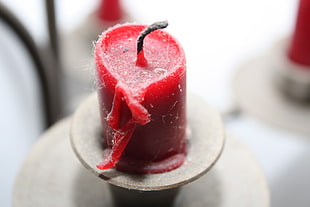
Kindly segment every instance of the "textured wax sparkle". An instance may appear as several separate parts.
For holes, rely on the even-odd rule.
[[[295,28],[289,47],[288,54],[289,58],[294,62],[303,65],[310,66],[310,1],[308,0],[300,0],[299,2],[299,6]],[[302,67],[305,68],[309,68],[307,67]]]
[[[101,169],[109,169],[115,165],[117,170],[136,173],[159,173],[169,171],[178,167],[183,164],[186,154],[186,141],[185,137],[186,125],[186,67],[184,51],[176,39],[166,32],[161,30],[154,31],[146,36],[143,50],[147,63],[142,65],[137,64],[137,39],[139,35],[146,27],[145,25],[125,24],[113,28],[105,32],[100,36],[95,48],[95,59],[97,76],[98,92],[105,150],[103,160],[97,167]]]

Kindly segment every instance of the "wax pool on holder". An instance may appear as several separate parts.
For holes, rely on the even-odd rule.
[[[166,32],[161,30],[156,30],[147,35],[144,40],[144,46],[142,52],[147,63],[137,64],[137,40],[142,31],[146,29],[146,25],[124,24],[110,29],[102,34],[96,44],[95,51],[95,59],[97,76],[99,103],[102,123],[105,152],[103,156],[103,162],[96,167],[100,169],[107,169],[114,166],[121,171],[137,173],[159,173],[169,171],[178,167],[183,164],[186,154],[186,64],[184,52],[181,46],[176,39]]]

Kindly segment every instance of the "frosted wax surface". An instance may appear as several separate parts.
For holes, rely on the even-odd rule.
[[[111,44],[107,44],[105,48],[103,48],[103,61],[111,74],[113,76],[117,79],[119,84],[134,92],[145,88],[149,85],[162,79],[167,76],[176,69],[179,61],[177,57],[180,53],[176,45],[170,41],[168,36],[160,32],[160,36],[158,33],[154,39],[154,33],[158,31],[155,31],[147,36],[144,41],[144,53],[148,63],[146,67],[140,67],[136,65],[137,54],[136,51],[136,44],[137,38],[133,38],[132,36],[138,37],[140,31],[138,31],[133,35],[131,30],[125,36],[129,37],[124,39],[124,32],[112,37],[108,40]]]

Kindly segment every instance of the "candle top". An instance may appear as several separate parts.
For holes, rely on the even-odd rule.
[[[95,53],[96,55],[96,62],[108,68],[111,75],[117,79],[119,84],[121,84],[129,90],[133,92],[137,92],[153,83],[162,79],[172,73],[178,68],[184,66],[185,59],[184,54],[177,41],[172,36],[165,32],[160,30],[157,30],[147,35],[144,41],[144,54],[147,60],[147,64],[144,68],[136,64],[137,56],[137,40],[140,33],[147,27],[143,25],[127,24],[128,25],[117,26],[109,30],[103,35],[98,40]]]

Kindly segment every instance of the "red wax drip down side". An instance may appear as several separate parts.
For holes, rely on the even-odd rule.
[[[100,2],[98,12],[98,18],[104,21],[118,21],[122,19],[123,17],[123,11],[121,7],[120,0],[100,0]]]
[[[302,65],[309,66],[310,66],[310,1],[308,0],[300,0],[299,5],[296,24],[295,26],[295,30],[292,37],[290,45],[289,44],[288,57],[294,62]]]
[[[137,63],[137,39],[139,35],[146,27],[145,25],[125,24],[108,30],[100,36],[95,48],[95,60],[97,76],[98,93],[104,140],[104,149],[103,162],[96,166],[102,170],[114,167],[118,170],[133,173],[160,173],[172,170],[182,165],[186,155],[186,68],[185,57],[182,47],[171,35],[164,31],[157,30],[147,35],[144,41],[143,55],[145,56],[146,64]]]

